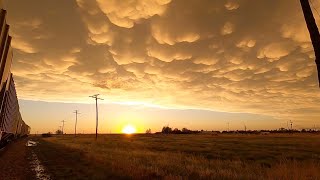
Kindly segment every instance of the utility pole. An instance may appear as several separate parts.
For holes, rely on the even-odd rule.
[[[88,96],[95,99],[96,105],[96,139],[97,141],[98,131],[98,102],[97,104],[98,98],[100,100],[104,100],[104,99],[97,97],[100,95],[98,94],[94,94],[96,95]]]
[[[79,110],[76,110],[72,113],[75,113],[76,117],[75,122],[75,138],[76,136],[77,122],[77,118],[78,114],[82,114],[77,111]]]
[[[67,121],[64,120],[60,122],[62,122],[62,134],[64,134],[64,123]]]
[[[292,125],[293,123],[290,119],[291,130],[293,130]]]
[[[320,87],[320,71],[319,73],[320,67],[320,36],[318,28],[310,6],[309,0],[300,0],[300,2],[303,12],[304,16],[307,26],[313,46],[315,54],[315,60],[317,67],[319,87]]]

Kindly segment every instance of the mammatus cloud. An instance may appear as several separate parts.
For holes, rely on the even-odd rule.
[[[144,19],[148,19],[155,15],[161,15],[165,12],[167,4],[172,0],[155,0],[151,1],[147,0],[137,0],[121,1],[113,0],[107,1],[101,0],[97,0],[97,2],[99,6],[102,11],[114,25],[116,25],[120,27],[128,28],[132,28],[135,24]]]
[[[313,51],[299,3],[288,0],[279,1],[261,0],[257,2],[246,0],[235,1],[213,0],[198,1],[170,0],[138,0],[118,1],[86,0],[52,2],[48,0],[24,2],[13,0],[8,2],[9,21],[14,35],[13,47],[15,51],[15,61],[13,67],[20,98],[59,101],[78,101],[86,99],[87,95],[97,92],[107,95],[109,101],[136,101],[176,108],[193,108],[232,112],[247,112],[268,115],[279,119],[313,123],[319,116],[320,100]],[[49,14],[46,9],[51,9]]]
[[[11,45],[12,45],[12,47],[25,53],[34,53],[38,52],[32,47],[32,45],[17,38],[17,39],[13,41]]]
[[[281,42],[279,43],[271,43],[266,46],[259,51],[257,56],[260,60],[262,58],[266,58],[270,61],[274,61],[279,60],[279,59],[288,55],[293,51],[295,47],[291,43],[287,42]]]
[[[236,45],[236,46],[240,48],[251,48],[255,46],[256,42],[255,40],[251,39],[246,39],[241,41]]]
[[[233,33],[234,29],[234,25],[232,23],[228,22],[226,22],[222,28],[221,30],[221,34],[224,35],[228,35]]]
[[[162,32],[164,31],[160,29],[162,25],[158,24],[154,24],[151,28],[152,28],[152,35],[155,40],[160,44],[164,44],[173,45],[180,42],[187,42],[191,43],[196,41],[200,39],[200,35],[196,33],[189,32],[182,34],[174,36],[166,32]]]
[[[239,4],[237,2],[233,1],[229,1],[225,4],[225,8],[228,10],[235,10],[239,8]]]

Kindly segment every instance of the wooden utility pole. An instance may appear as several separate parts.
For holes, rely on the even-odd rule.
[[[60,122],[62,122],[62,134],[64,134],[64,123],[67,121],[64,120]]]
[[[103,100],[104,99],[97,97],[100,95],[98,94],[94,94],[96,95],[88,96],[95,99],[96,105],[96,138],[95,138],[97,141],[98,131],[98,103],[97,102],[99,98],[99,100]]]
[[[76,136],[77,122],[77,118],[78,114],[82,114],[77,111],[79,110],[74,110],[76,111],[72,113],[75,113],[76,117],[75,122],[75,138]]]
[[[315,54],[315,60],[317,67],[318,78],[319,86],[320,88],[320,71],[319,73],[320,67],[320,36],[318,28],[310,6],[309,0],[300,0],[300,1],[304,16],[307,26],[313,46]]]

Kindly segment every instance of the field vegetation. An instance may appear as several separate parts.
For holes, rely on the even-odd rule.
[[[40,144],[35,150],[50,174],[55,179],[67,178],[82,179],[104,179],[108,178],[135,179],[320,179],[320,135],[314,134],[303,134],[241,135],[224,135],[182,134],[176,135],[172,134],[120,135],[100,135],[97,141],[94,140],[94,135],[80,135],[76,137],[69,135],[62,135],[40,139]]]

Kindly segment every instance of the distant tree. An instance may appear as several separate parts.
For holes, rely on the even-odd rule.
[[[55,133],[58,135],[61,135],[62,133],[62,131],[61,130],[57,130]]]
[[[186,128],[183,128],[182,131],[182,133],[190,133],[190,130]]]
[[[42,137],[51,137],[52,136],[51,132],[47,132],[49,133],[44,133],[43,132]]]
[[[176,128],[171,132],[174,134],[181,134],[181,130],[180,130],[177,128]]]
[[[150,128],[146,130],[146,134],[151,134],[152,133]]]
[[[172,132],[172,128],[171,128],[168,126],[164,126],[162,129],[162,133],[167,134],[173,133]]]

